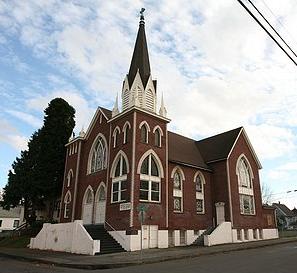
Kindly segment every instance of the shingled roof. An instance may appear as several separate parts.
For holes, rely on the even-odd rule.
[[[279,210],[277,211],[280,211],[284,216],[289,217],[293,217],[294,215],[294,214],[286,205],[279,203],[274,203],[271,205]]]
[[[217,135],[206,138],[196,142],[196,144],[203,158],[206,163],[214,161],[222,160],[227,158],[239,134],[243,127],[239,127],[239,128],[234,129]]]
[[[131,88],[131,86],[135,78],[137,72],[139,69],[140,76],[142,80],[144,86],[146,86],[146,84],[151,73],[150,70],[150,66],[148,50],[145,32],[145,23],[143,19],[141,19],[139,24],[139,28],[137,36],[133,54],[132,58],[128,75],[128,81]]]
[[[188,138],[178,134],[172,132],[168,132],[168,151],[169,161],[175,162],[177,163],[186,164],[210,170],[208,166],[205,163],[200,153],[195,140]]]
[[[108,119],[111,119],[112,117],[112,111],[102,107],[99,107],[104,114]]]

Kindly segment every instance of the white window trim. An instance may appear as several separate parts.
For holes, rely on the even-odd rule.
[[[140,180],[148,181],[149,183],[149,189],[148,196],[148,200],[138,199],[142,202],[144,202],[161,203],[161,178],[162,176],[161,167],[158,160],[153,153],[146,154],[146,152],[142,157],[140,161],[139,160],[139,164],[138,169],[139,167]],[[155,182],[159,183],[159,201],[155,201],[151,200],[151,186],[152,182]],[[148,165],[149,174],[148,175],[144,174],[141,174],[140,169],[141,171],[141,166],[144,160],[148,156],[149,156]],[[152,176],[151,173],[151,166],[152,156],[155,158],[158,170],[158,172],[159,176]],[[144,157],[145,154],[146,156]]]
[[[65,219],[69,219],[69,216],[66,215],[66,210],[68,205],[70,205],[71,201],[72,200],[70,191],[68,190],[66,194],[65,193],[64,202],[64,213],[63,217],[64,216],[63,218]],[[69,200],[67,203],[68,196],[70,196]]]
[[[108,147],[106,139],[104,135],[100,133],[99,133],[94,140],[93,143],[89,152],[88,161],[87,175],[94,173],[91,171],[92,167],[92,160],[93,152],[95,148],[97,142],[100,137],[101,137],[104,143],[105,147],[105,161],[103,163],[103,168],[101,170],[97,170],[100,171],[106,169],[107,165],[108,157]],[[96,170],[95,172],[97,172]]]
[[[127,200],[125,199],[121,199],[121,192],[126,191],[127,191],[127,189],[123,190],[122,189],[122,183],[124,180],[127,184],[127,180],[123,178],[125,177],[124,176],[126,176],[127,179],[127,175],[125,175],[123,176],[118,178],[122,178],[120,179],[116,179],[112,181],[111,202],[112,204],[117,203],[125,202]],[[115,183],[119,183],[119,188],[117,192],[118,196],[118,200],[116,201],[113,200],[113,195],[114,193],[113,188],[114,190],[114,185]]]
[[[139,126],[140,131],[141,130],[143,125],[144,126],[146,127],[146,139],[145,143],[148,143],[149,138],[148,137],[150,130],[151,132],[149,124],[145,121],[142,121]]]
[[[242,215],[252,216],[256,215],[255,203],[255,199],[253,195],[240,194],[239,197],[240,213]],[[242,199],[241,196],[248,196],[252,198],[252,200],[253,212],[249,213],[244,212],[244,204]]]
[[[149,185],[148,194],[148,200],[142,199],[139,198],[140,201],[143,202],[157,203],[161,203],[161,182],[159,178],[159,180],[157,179],[153,179],[157,177],[153,177],[146,179],[141,177],[140,180],[147,181]],[[160,184],[159,185],[159,201],[152,200],[151,196],[152,194],[152,182]],[[149,177],[151,176],[146,175],[144,175],[142,176]]]
[[[202,172],[201,171],[197,171],[194,176],[194,181],[193,179],[196,194],[195,205],[196,206],[197,199],[198,200],[202,200],[202,202],[203,210],[200,212],[197,211],[197,207],[196,210],[196,214],[205,214],[205,185],[206,183],[205,178]],[[202,190],[201,192],[197,192],[196,189],[196,180],[199,175],[202,181]]]
[[[67,179],[67,187],[70,187],[72,178],[73,178],[73,171],[71,168],[68,172]]]
[[[160,145],[156,147],[162,147],[162,142],[163,132],[160,126],[158,125],[156,126],[155,126],[153,130],[153,133],[154,135],[157,130],[159,131],[159,141]]]
[[[173,180],[173,184],[174,182],[174,176],[176,172],[178,172],[180,176],[181,180],[181,188],[180,190],[176,189],[174,189],[174,183],[173,186],[173,201],[174,203],[174,198],[177,197],[181,198],[181,210],[174,210],[174,206],[173,208],[173,212],[176,213],[183,213],[184,211],[184,207],[183,200],[184,202],[183,193],[183,185],[185,180],[185,176],[183,171],[181,167],[179,166],[175,166],[172,171],[171,173],[171,177]]]
[[[126,144],[127,142],[127,135],[126,133],[128,132],[126,131],[131,129],[131,125],[130,125],[129,121],[126,121],[123,127],[122,131],[124,135],[123,142],[123,144]]]
[[[114,130],[112,135],[113,137],[113,148],[117,147],[116,146],[117,140],[119,140],[118,138],[120,134],[120,130],[121,131],[118,125]]]
[[[115,158],[115,159],[113,162],[111,170],[112,183],[111,192],[111,203],[118,203],[126,201],[126,199],[121,199],[122,185],[122,181],[126,181],[127,184],[127,175],[129,172],[129,166],[128,159],[126,155],[123,151],[119,151]],[[115,183],[119,183],[118,197],[118,201],[114,201],[113,198],[113,193],[114,185]],[[120,175],[117,177],[115,177],[115,173],[117,165],[119,161],[120,159]],[[123,161],[125,161],[127,170],[127,174],[122,174],[123,168]],[[127,187],[125,191],[127,191],[128,188]]]

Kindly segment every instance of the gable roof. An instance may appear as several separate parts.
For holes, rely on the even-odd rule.
[[[108,120],[112,118],[112,111],[108,109],[102,107],[98,107],[100,108],[102,112],[105,116],[107,119]]]
[[[204,161],[196,144],[196,141],[178,134],[168,131],[168,153],[169,161],[175,162],[177,163],[186,164],[200,168],[210,170],[210,169]]]
[[[273,203],[272,206],[276,208],[277,208],[277,210],[281,212],[284,216],[289,217],[293,217],[294,215],[294,214],[285,204],[277,203]]]
[[[229,154],[232,149],[235,142],[243,127],[239,127],[239,128],[234,129],[217,135],[206,138],[196,142],[196,144],[198,148],[206,163],[220,160],[227,159]]]

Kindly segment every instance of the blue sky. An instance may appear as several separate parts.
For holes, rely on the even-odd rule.
[[[26,146],[29,136],[42,125],[43,111],[50,100],[61,96],[76,108],[76,131],[87,127],[98,105],[112,108],[115,97],[120,93],[122,82],[129,68],[138,25],[138,11],[145,6],[146,29],[153,77],[158,80],[158,92],[164,94],[168,115],[172,119],[170,130],[198,139],[240,126],[244,126],[263,166],[260,173],[262,182],[274,192],[273,201],[282,201],[292,208],[297,205],[297,193],[285,193],[297,189],[297,120],[296,95],[297,79],[296,68],[235,0],[216,1],[160,1],[71,1],[37,0],[24,1],[0,0],[0,188],[6,184],[8,171],[13,161]],[[296,52],[297,39],[295,30],[297,6],[295,0],[277,1],[258,0],[254,1]]]

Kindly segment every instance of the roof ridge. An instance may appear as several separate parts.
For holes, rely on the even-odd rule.
[[[234,131],[236,131],[236,130],[244,128],[245,127],[241,126],[221,133],[211,136],[198,140],[195,142],[200,142],[206,140],[217,137],[224,134]]]

